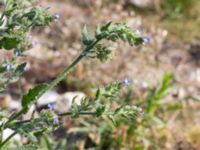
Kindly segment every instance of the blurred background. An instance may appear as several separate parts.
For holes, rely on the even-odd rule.
[[[90,150],[94,149],[105,150],[154,150],[158,149],[165,150],[200,150],[200,43],[200,0],[56,0],[40,0],[40,5],[50,9],[47,10],[52,14],[59,13],[61,16],[60,20],[53,23],[50,27],[40,28],[35,28],[31,34],[37,46],[28,51],[28,68],[20,82],[22,87],[19,91],[16,84],[11,84],[5,93],[1,94],[1,105],[13,109],[19,109],[20,106],[19,99],[21,91],[26,91],[35,84],[50,81],[79,54],[83,47],[81,43],[81,31],[84,24],[87,24],[92,34],[97,23],[103,24],[109,21],[118,22],[125,22],[131,27],[141,30],[143,35],[150,37],[150,43],[140,47],[131,47],[127,44],[122,42],[116,43],[108,43],[114,52],[111,60],[103,64],[96,60],[89,60],[85,59],[65,78],[55,89],[48,92],[40,99],[36,107],[39,109],[46,106],[49,102],[55,103],[58,110],[66,111],[71,105],[70,100],[76,95],[81,97],[85,95],[92,96],[96,86],[102,86],[110,82],[127,78],[131,79],[132,83],[128,89],[124,90],[120,97],[119,104],[124,102],[145,107],[148,103],[149,95],[151,95],[151,99],[156,101],[155,110],[154,114],[149,114],[150,118],[146,120],[139,118],[134,122],[122,124],[117,128],[112,127],[109,123],[101,121],[95,118],[87,117],[77,119],[65,118],[62,120],[65,124],[51,135],[44,136],[41,140],[41,150],[52,149],[57,146],[59,150],[71,150],[75,149],[80,150]],[[163,86],[167,77],[166,73],[171,73],[173,77],[169,86]],[[152,94],[153,89],[167,90],[167,94],[153,95]],[[3,54],[8,57],[9,52]]]

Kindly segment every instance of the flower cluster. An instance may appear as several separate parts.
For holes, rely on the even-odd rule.
[[[50,103],[47,105],[49,110],[53,112],[55,109],[54,108],[54,104],[52,103]],[[58,117],[54,117],[56,118],[53,118],[53,123],[55,124],[59,124],[59,120]]]

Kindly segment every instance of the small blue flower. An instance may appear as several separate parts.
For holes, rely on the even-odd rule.
[[[150,38],[148,37],[144,37],[143,39],[144,43],[149,43],[150,42]]]
[[[58,21],[60,19],[61,15],[60,13],[56,13],[54,17],[55,17],[55,21]]]
[[[59,119],[58,118],[54,118],[53,121],[54,124],[58,124],[59,123]]]
[[[7,70],[11,70],[12,68],[12,64],[7,64],[6,67]]]
[[[47,106],[50,110],[54,110],[54,104],[53,103],[49,103]]]
[[[126,86],[130,86],[131,82],[130,79],[126,78],[125,78],[123,82],[124,85]]]
[[[21,51],[19,49],[15,49],[14,52],[15,56],[18,56],[16,57],[21,56]]]

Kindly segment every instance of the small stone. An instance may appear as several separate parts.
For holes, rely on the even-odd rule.
[[[42,97],[41,96],[37,102],[38,106],[42,106],[47,105],[50,103],[55,103],[56,101],[60,96],[58,93],[52,90],[49,91],[47,91]]]

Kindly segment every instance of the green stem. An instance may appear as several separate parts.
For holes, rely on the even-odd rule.
[[[57,76],[55,80],[54,80],[43,90],[42,91],[38,96],[37,98],[39,99],[43,94],[57,85],[60,81],[64,79],[69,72],[75,67],[82,58],[86,56],[87,52],[88,52],[102,39],[95,39],[91,44],[87,46],[73,62],[67,67]],[[12,116],[10,118],[3,126],[3,130],[4,129],[8,128],[9,124],[14,120],[21,116],[23,113],[24,115],[24,109],[22,108],[23,109],[19,111],[19,112]],[[13,134],[6,139],[3,143],[1,143],[0,147],[1,147],[11,138],[17,133]],[[84,115],[94,115],[94,113],[90,112],[82,112],[79,114]],[[65,113],[59,114],[59,116],[72,115],[72,113],[70,112]],[[22,121],[21,123],[25,123],[30,121],[32,120],[24,120],[26,121]],[[18,123],[20,123],[19,121]],[[1,127],[2,129],[2,126]]]
[[[4,124],[2,124],[2,126],[0,128],[4,127],[4,129],[6,129],[9,123],[13,121],[13,120],[17,118],[23,114],[23,108],[22,110],[10,117],[8,121]]]
[[[97,113],[95,112],[80,112],[79,115],[94,115]],[[67,112],[58,114],[57,115],[61,117],[62,116],[67,116],[72,115],[72,112]],[[31,119],[26,120],[20,121],[13,123],[16,124],[20,124],[27,123],[31,121]],[[37,118],[33,120],[37,121],[40,121],[42,119],[40,118]],[[10,125],[13,126],[13,125],[14,124]]]
[[[80,112],[79,115],[95,115],[97,113],[95,112]],[[59,116],[63,116],[72,115],[72,112],[64,112],[66,113],[61,113],[57,115]]]
[[[2,148],[11,138],[17,134],[16,130],[15,132],[14,132],[7,138],[1,143],[0,144],[0,148]]]
[[[79,53],[79,56],[67,67],[56,77],[56,79],[51,82],[38,96],[38,99],[47,91],[53,88],[54,87],[68,75],[70,71],[74,68],[83,57],[85,57],[85,54],[91,50],[101,39],[97,39],[95,40],[82,51],[80,55]]]
[[[39,93],[38,98],[38,99],[45,93],[49,90],[56,86],[59,82],[65,78],[69,73],[78,63],[84,56],[85,58],[85,54],[91,50],[101,39],[95,39],[92,43],[85,48],[73,62],[60,73],[59,74],[46,88]],[[7,128],[8,123],[9,123],[20,116],[24,113],[24,109],[23,109],[20,111],[8,120],[9,121],[5,123],[4,127]]]

